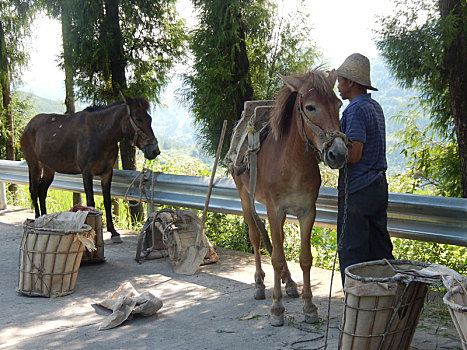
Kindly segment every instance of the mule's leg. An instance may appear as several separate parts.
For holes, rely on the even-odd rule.
[[[292,280],[291,274],[288,268],[287,262],[284,255],[284,264],[281,276],[282,283],[286,285],[285,286],[286,294],[291,297],[295,298],[299,297],[298,287],[295,281]],[[285,234],[284,232],[283,227],[281,229],[282,241],[283,243],[285,238]]]
[[[284,267],[281,274],[281,278],[282,282],[285,286],[286,294],[290,297],[294,298],[298,298],[299,296],[298,287],[295,281],[292,280],[291,274],[288,268],[287,262],[288,261],[284,260]]]
[[[83,182],[83,186],[85,191],[86,197],[86,205],[89,207],[95,207],[95,203],[93,193],[93,176],[84,170],[82,173]]]
[[[29,166],[29,190],[32,202],[34,206],[35,210],[35,216],[37,219],[40,215],[40,210],[38,202],[38,191],[40,180],[42,169],[35,167],[37,166],[31,165],[33,166]]]
[[[265,274],[262,269],[260,251],[260,245],[261,239],[260,232],[256,225],[253,215],[250,209],[249,202],[249,197],[247,193],[243,196],[240,196],[245,221],[248,225],[249,229],[249,238],[254,250],[255,262],[255,272],[254,276],[255,284],[254,298],[257,300],[261,300],[265,299],[265,287],[264,282]]]
[[[40,207],[41,211],[41,215],[43,215],[47,214],[46,207],[46,200],[48,189],[53,181],[54,177],[55,171],[44,167],[43,169],[42,176],[38,188],[38,194]]]
[[[312,263],[312,258],[310,240],[311,232],[314,222],[316,214],[316,209],[314,208],[308,216],[299,217],[301,240],[300,264],[303,274],[303,285],[302,296],[304,303],[303,311],[305,315],[305,322],[310,323],[314,323],[318,322],[318,314],[316,305],[312,301],[312,295],[310,279],[310,271]]]
[[[281,280],[282,271],[284,270],[285,262],[285,256],[283,248],[283,242],[282,229],[285,219],[285,213],[278,214],[268,206],[268,218],[270,226],[273,250],[271,260],[274,271],[273,303],[270,309],[271,317],[271,325],[276,326],[282,326],[284,323],[284,314],[285,308],[282,301]]]
[[[112,215],[111,200],[111,182],[113,173],[112,169],[107,173],[101,176],[101,183],[105,210],[106,214],[106,223],[107,231],[111,233],[111,238],[114,243],[122,243],[120,235],[115,229],[113,223]]]
[[[42,168],[37,158],[35,151],[34,142],[32,138],[26,127],[21,138],[21,146],[23,153],[28,165],[29,179],[29,190],[32,202],[34,206],[36,218],[40,216],[40,210],[38,202],[39,186],[41,179]]]
[[[264,282],[265,274],[263,270],[261,265],[260,246],[260,232],[257,227],[255,223],[251,223],[247,221],[249,229],[249,237],[252,244],[254,250],[255,262],[255,272],[254,276],[255,284],[254,298],[257,300],[261,300],[265,299],[265,286]]]

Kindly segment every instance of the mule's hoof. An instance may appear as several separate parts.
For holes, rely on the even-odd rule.
[[[254,299],[257,300],[264,300],[266,298],[265,295],[265,289],[255,289],[254,295]]]
[[[305,323],[312,324],[319,322],[318,312],[317,311],[313,311],[315,312],[305,314]]]
[[[284,325],[284,315],[279,315],[281,316],[275,315],[271,315],[270,322],[271,325],[275,327],[279,327]]]
[[[296,287],[292,287],[290,288],[286,288],[286,294],[290,297],[294,298],[298,298],[300,296],[298,291]]]
[[[116,236],[112,236],[111,239],[113,243],[121,243],[123,242],[120,236],[121,235],[114,235]]]

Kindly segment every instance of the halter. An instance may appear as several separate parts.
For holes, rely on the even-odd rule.
[[[347,146],[350,144],[350,140],[343,132],[339,131],[334,131],[328,132],[323,130],[322,128],[315,124],[308,118],[304,117],[304,113],[302,107],[302,97],[315,89],[313,87],[303,94],[299,94],[299,100],[296,107],[298,115],[301,121],[301,130],[302,136],[306,142],[306,152],[308,152],[310,145],[315,153],[315,156],[318,162],[323,161],[324,157],[323,155],[325,150],[332,145],[333,141],[338,137],[342,138],[344,142]],[[305,131],[305,123],[311,129],[314,134],[318,136],[322,144],[322,151],[319,150],[308,138]]]
[[[131,141],[133,146],[135,146],[137,141],[139,137],[142,138],[144,144],[158,144],[157,139],[153,140],[145,134],[143,130],[137,126],[133,119],[130,108],[129,108],[128,104],[125,103],[130,122],[135,131],[135,134],[133,140]]]

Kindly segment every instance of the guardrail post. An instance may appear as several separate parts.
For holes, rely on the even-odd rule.
[[[2,210],[7,208],[7,201],[6,194],[5,183],[4,182],[0,182],[0,210]]]

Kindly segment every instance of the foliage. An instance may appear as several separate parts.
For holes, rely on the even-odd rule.
[[[405,88],[415,88],[419,89],[421,102],[429,107],[434,125],[443,137],[453,136],[453,126],[448,91],[447,78],[443,73],[443,42],[441,38],[439,16],[435,1],[416,1],[400,0],[399,5],[399,11],[391,17],[385,17],[380,19],[381,28],[378,32],[379,37],[376,43],[379,50],[386,61],[391,72],[401,86]]]
[[[16,145],[15,149],[16,151],[16,159],[20,159],[22,155],[22,152],[20,148],[19,141],[20,137],[25,126],[32,116],[32,105],[30,100],[27,96],[25,97],[21,94],[17,93],[13,93],[11,102],[10,107],[12,115],[15,115],[14,122],[14,138]],[[5,128],[5,124],[1,122],[0,127],[0,159],[5,159],[6,157],[5,151],[6,147],[5,143],[6,139],[7,131]]]
[[[22,69],[27,64],[28,58],[27,48],[25,46],[25,39],[30,33],[29,25],[32,21],[34,17],[34,12],[33,1],[29,0],[5,0],[0,2],[0,23],[5,34],[4,40],[6,45],[5,50],[2,54],[5,54],[8,59],[8,73],[12,81],[19,81],[22,74]]]
[[[183,54],[182,45],[185,38],[183,25],[182,21],[176,18],[174,0],[168,0],[155,2],[122,0],[118,2],[118,12],[121,46],[118,50],[122,57],[122,62],[115,62],[116,56],[114,52],[116,39],[110,36],[119,34],[111,33],[110,26],[116,23],[109,23],[109,12],[106,6],[110,3],[97,0],[87,0],[83,2],[75,2],[72,11],[73,25],[71,29],[73,42],[73,64],[76,70],[76,83],[79,89],[78,96],[84,99],[105,103],[111,101],[115,98],[113,91],[117,89],[124,89],[128,94],[145,96],[154,101],[158,102],[160,90],[167,84],[169,70],[173,67],[175,59],[180,58]],[[112,74],[116,74],[115,65],[123,65],[126,86],[111,86],[118,81]]]
[[[210,241],[215,246],[220,246],[225,248],[237,250],[245,252],[253,253],[253,248],[249,240],[248,233],[248,227],[242,217],[228,214],[214,213],[210,212],[207,216],[206,223],[206,234]]]
[[[245,11],[246,21],[248,23],[246,35],[248,55],[250,63],[250,70],[255,100],[263,100],[274,99],[276,92],[280,90],[283,84],[277,74],[289,75],[300,74],[310,70],[320,56],[314,43],[308,34],[312,30],[306,2],[298,2],[293,6],[287,1],[279,2],[282,8],[281,12],[275,2],[267,1],[254,1],[250,11]]]
[[[461,139],[466,136],[464,122],[458,121],[458,130],[455,129],[454,118],[463,118],[461,114],[453,117],[452,103],[455,96],[449,88],[452,84],[447,73],[449,67],[446,66],[446,50],[453,38],[459,31],[459,24],[467,27],[467,23],[448,15],[445,21],[440,19],[440,10],[437,1],[418,1],[398,0],[398,13],[380,19],[381,30],[377,31],[378,36],[377,45],[390,68],[391,72],[402,87],[415,88],[420,92],[419,108],[429,113],[432,122],[422,131],[414,123],[413,116],[399,116],[399,120],[406,118],[405,127],[397,135],[400,139],[398,146],[404,156],[408,157],[411,168],[410,173],[421,182],[431,183],[439,186],[438,193],[451,196],[462,196],[467,190],[463,184],[463,177],[467,179],[467,174],[461,175],[466,170],[461,167],[462,162],[467,156],[461,153],[467,140]],[[464,14],[467,14],[467,6],[463,6]],[[415,115],[419,115],[415,109]],[[461,95],[466,93],[462,90]]]
[[[5,148],[5,158],[14,159],[16,150],[15,145],[15,117],[12,113],[11,96],[11,84],[19,82],[21,77],[21,70],[26,64],[28,59],[28,55],[24,46],[24,39],[29,33],[29,23],[32,21],[34,12],[34,3],[29,0],[10,0],[0,2],[0,123],[1,127],[0,142],[2,146],[1,154]]]
[[[418,261],[444,265],[464,275],[467,275],[467,252],[465,247],[456,246],[431,242],[424,242],[398,238],[393,238],[392,240],[394,248],[393,253],[396,259]]]
[[[185,74],[184,78],[187,89],[183,90],[183,99],[194,115],[204,150],[210,154],[215,154],[223,119],[227,119],[230,125],[225,139],[229,140],[234,123],[240,118],[244,102],[251,99],[272,99],[282,84],[277,76],[278,72],[285,74],[300,73],[309,69],[318,55],[313,44],[305,33],[309,32],[308,21],[304,11],[298,9],[286,15],[279,16],[277,6],[272,1],[262,0],[232,0],[221,2],[213,0],[193,1],[200,10],[199,27],[193,32],[190,47],[194,56],[193,71]],[[226,153],[229,146],[225,143],[222,154]]]
[[[239,117],[243,108],[244,101],[249,100],[253,97],[245,39],[245,31],[248,26],[243,16],[245,10],[253,0],[230,0],[226,1],[206,0],[194,1],[195,6],[200,10],[199,21],[199,27],[193,31],[190,41],[190,48],[194,55],[193,71],[184,75],[184,80],[187,87],[184,92],[183,101],[192,111],[202,142],[203,149],[210,154],[216,153],[220,133],[224,119],[228,121],[228,129],[231,129],[234,123]],[[223,155],[227,150],[228,146],[226,141],[223,148]],[[226,139],[230,139],[228,132]]]
[[[412,180],[412,188],[410,192],[414,193],[417,188],[424,187],[430,185],[436,195],[456,197],[461,196],[462,192],[462,185],[460,177],[460,164],[458,161],[458,148],[456,142],[442,142],[438,141],[434,132],[431,123],[422,130],[417,124],[417,120],[422,119],[417,110],[413,110],[395,117],[394,118],[405,126],[393,135],[398,140],[394,147],[401,150],[399,151],[409,160],[407,177]]]

